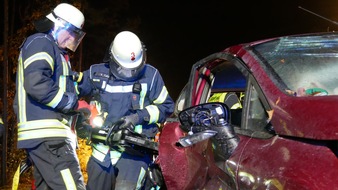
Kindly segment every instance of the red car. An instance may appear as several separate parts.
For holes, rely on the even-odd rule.
[[[223,102],[229,107],[230,117],[229,121],[239,138],[238,145],[224,163],[217,166],[229,176],[223,180],[235,189],[286,189],[290,190],[311,189],[321,190],[326,189],[338,189],[338,46],[338,34],[334,32],[326,33],[306,34],[280,37],[232,46],[202,59],[193,65],[189,80],[176,102],[175,114],[177,117],[182,110],[209,102]],[[182,127],[178,120],[173,119],[167,122],[164,127]],[[160,153],[162,145],[168,138],[160,138]],[[176,132],[171,135],[184,136],[186,132]],[[185,168],[179,168],[176,175],[184,172]],[[172,180],[164,173],[164,178],[168,181]],[[230,101],[230,95],[237,101]]]

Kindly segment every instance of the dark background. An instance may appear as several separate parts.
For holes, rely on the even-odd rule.
[[[252,1],[209,0],[200,2],[187,0],[167,0],[151,1],[129,0],[127,10],[117,12],[118,6],[127,2],[122,0],[86,0],[89,7],[97,12],[109,9],[107,13],[103,14],[104,18],[94,17],[93,13],[85,10],[86,22],[84,28],[87,33],[82,44],[86,44],[83,54],[91,57],[84,60],[82,70],[89,68],[90,64],[101,62],[105,50],[119,31],[129,28],[122,25],[132,18],[139,18],[137,29],[131,28],[140,38],[147,47],[148,63],[158,68],[173,99],[176,99],[188,79],[191,67],[197,61],[211,54],[222,50],[232,45],[249,42],[272,37],[303,33],[332,31],[338,28],[335,24],[298,8],[300,6],[316,13],[333,21],[338,21],[338,2],[334,0],[294,0],[274,1],[268,0]],[[16,7],[24,8],[30,6],[29,10],[34,9],[33,0],[15,0]],[[117,15],[120,22],[112,27],[112,24],[105,21],[115,19]],[[95,27],[89,28],[90,22],[99,22]],[[1,29],[0,44],[3,44],[3,30]],[[3,13],[3,0],[0,0],[0,8]],[[21,17],[32,14],[28,12],[21,13]],[[4,19],[0,19],[1,27]]]
[[[220,51],[231,45],[253,41],[261,39],[292,34],[316,32],[334,30],[338,28],[335,24],[325,20],[298,8],[300,6],[327,18],[338,21],[338,2],[333,0],[295,0],[273,1],[231,1],[227,0],[219,1],[209,0],[198,3],[197,1],[182,1],[178,2],[164,1],[156,1],[156,3],[148,3],[138,0],[136,4],[142,12],[142,24],[140,38],[144,40],[148,50],[149,62],[160,70],[172,97],[176,99],[180,91],[188,79],[191,67],[194,63],[210,54]]]

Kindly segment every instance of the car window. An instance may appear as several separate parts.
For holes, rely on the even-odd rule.
[[[248,108],[247,123],[246,127],[251,130],[254,131],[266,131],[266,129],[268,122],[268,114],[265,109],[258,95],[258,93],[254,86],[252,85],[251,85],[249,91],[250,89],[250,97],[248,97]]]
[[[259,45],[253,46],[254,50],[258,53],[267,65],[267,69],[271,68],[272,71],[275,75],[275,82],[289,94],[297,96],[338,95],[338,63],[338,35],[333,35],[331,36],[308,36],[286,37]]]

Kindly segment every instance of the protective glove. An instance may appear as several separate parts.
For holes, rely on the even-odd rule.
[[[86,114],[88,113],[80,112],[78,114],[77,122],[75,128],[76,133],[78,137],[82,139],[86,139],[90,138],[91,130],[92,128],[90,124],[89,125],[89,120],[87,115]]]
[[[130,114],[132,115],[125,116],[121,118],[119,122],[120,122],[119,129],[128,129],[132,131],[134,131],[134,127],[138,124],[139,118],[137,114]]]

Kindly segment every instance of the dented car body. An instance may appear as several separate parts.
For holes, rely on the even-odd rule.
[[[193,65],[188,82],[177,99],[175,112],[176,116],[184,109],[209,102],[215,94],[236,94],[241,106],[229,110],[231,114],[229,121],[239,139],[239,143],[228,159],[216,164],[223,172],[223,183],[228,183],[228,188],[240,189],[338,189],[338,128],[338,34],[333,32],[328,33],[306,34],[280,37],[232,46],[202,59]],[[168,143],[169,136],[160,139],[160,151],[174,145]],[[163,171],[164,178],[170,182],[166,185],[176,187],[178,182],[168,178],[170,171]],[[163,127],[177,128],[180,124],[178,120],[172,119]],[[184,136],[185,132],[175,130],[171,135],[170,140]],[[180,168],[180,173],[196,171],[184,171],[189,169],[184,165],[180,166],[180,162],[175,162],[176,166]],[[181,160],[192,159],[182,151]],[[228,105],[225,98],[218,100]],[[190,169],[195,167],[190,165]]]

